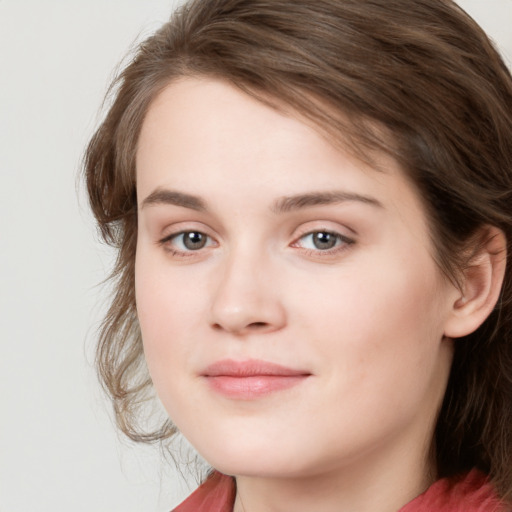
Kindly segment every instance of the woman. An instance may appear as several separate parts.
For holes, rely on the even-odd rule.
[[[179,430],[216,471],[177,511],[327,511],[506,510],[512,499],[512,350],[511,271],[507,260],[512,238],[512,80],[505,65],[481,29],[456,5],[447,0],[200,0],[186,4],[156,34],[145,41],[117,81],[112,106],[86,150],[85,169],[91,204],[105,239],[119,249],[115,295],[103,326],[98,351],[99,372],[114,404],[119,427],[132,439],[149,442],[170,439]],[[143,405],[154,386],[171,419],[151,431],[141,429]]]

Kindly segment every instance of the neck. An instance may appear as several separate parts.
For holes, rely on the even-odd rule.
[[[295,512],[335,512],[346,511],[369,512],[395,512],[424,491],[434,480],[433,464],[428,463],[427,449],[420,453],[376,453],[369,457],[367,453],[364,460],[353,462],[343,468],[304,477],[257,477],[245,476],[237,477],[237,495],[233,512],[287,512],[291,510]]]

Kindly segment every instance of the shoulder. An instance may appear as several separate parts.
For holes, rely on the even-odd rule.
[[[434,510],[438,512],[508,512],[508,510],[500,500],[494,488],[485,475],[475,469],[457,478],[446,478],[437,481],[426,491],[404,507],[398,512],[430,512]]]
[[[233,508],[236,491],[234,478],[215,471],[208,477],[206,481],[183,502],[177,507],[170,512],[232,512]]]
[[[499,499],[494,488],[489,482],[486,476],[478,471],[474,470],[458,478],[442,479],[436,482],[422,494],[403,507],[399,512],[471,512],[508,512],[508,510]],[[236,493],[235,480],[231,477],[215,471],[203,484],[182,503],[170,512],[232,512]]]

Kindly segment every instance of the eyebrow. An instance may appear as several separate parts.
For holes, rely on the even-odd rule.
[[[383,208],[382,203],[373,197],[368,196],[346,191],[328,191],[326,192],[315,192],[282,197],[277,200],[271,207],[271,211],[276,214],[288,213],[297,210],[318,206],[342,203],[345,202],[358,202],[379,208]],[[187,208],[198,211],[207,211],[207,207],[205,201],[197,196],[181,192],[158,188],[142,200],[141,209],[149,206],[162,204],[167,205],[172,205]]]
[[[384,208],[381,202],[372,197],[346,191],[329,191],[325,192],[316,192],[283,197],[276,201],[271,210],[276,214],[290,212],[295,210],[317,206],[336,204],[346,202],[358,202],[379,208]]]
[[[178,206],[198,211],[205,211],[207,210],[205,202],[200,198],[196,196],[176,191],[158,188],[147,196],[141,203],[141,209],[149,206],[162,204]]]

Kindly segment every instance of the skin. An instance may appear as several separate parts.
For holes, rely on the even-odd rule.
[[[435,477],[429,449],[436,417],[444,393],[452,359],[452,343],[445,333],[454,325],[454,307],[461,295],[435,265],[427,221],[418,195],[395,161],[377,154],[378,170],[371,169],[333,145],[300,117],[276,111],[223,82],[211,79],[186,78],[168,85],[151,104],[142,128],[137,153],[137,187],[139,206],[139,228],[136,265],[136,301],[148,367],[159,396],[175,424],[208,462],[224,473],[236,476],[238,493],[234,511],[395,511],[425,489]],[[231,399],[214,390],[203,376],[206,366],[224,358],[240,361],[257,358],[307,372],[308,376],[296,386],[253,399]],[[299,204],[284,197],[339,191],[345,195],[335,199],[322,196],[322,204]],[[203,232],[204,247],[191,249],[184,246],[182,232]],[[329,232],[335,243],[332,249],[319,248],[311,234]]]

